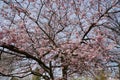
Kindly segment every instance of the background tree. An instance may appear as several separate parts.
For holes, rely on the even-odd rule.
[[[41,78],[41,76],[32,75],[32,80],[40,80]],[[35,70],[35,72],[39,74],[39,71],[38,66]]]
[[[90,75],[94,76],[98,68],[102,68],[102,69],[107,71],[109,62],[113,61],[115,62],[119,62],[119,59],[114,59],[115,57],[114,51],[119,47],[119,38],[120,40],[119,32],[120,8],[119,10],[120,4],[120,0],[18,0],[1,0],[0,3],[0,11],[1,9],[0,16],[0,50],[3,54],[12,55],[14,56],[11,64],[15,66],[14,70],[10,71],[4,69],[4,65],[0,64],[1,68],[0,69],[0,75],[5,76],[13,76],[22,78],[31,74],[35,75],[40,76],[46,80],[50,80],[50,79],[54,80],[61,79],[66,80],[71,77],[85,75]],[[40,69],[38,73],[34,72],[33,68],[39,64]]]

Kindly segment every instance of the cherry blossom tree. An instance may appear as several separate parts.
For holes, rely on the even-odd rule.
[[[120,4],[120,0],[1,0],[0,3],[0,48],[1,62],[5,60],[1,57],[4,55],[12,57],[12,61],[8,62],[15,67],[10,71],[2,64],[0,64],[0,75],[5,76],[11,77],[11,76],[15,77],[19,77],[21,78],[27,76],[31,74],[37,75],[46,80],[57,80],[61,79],[63,80],[67,80],[71,77],[83,75],[90,75],[95,76],[95,72],[97,68],[101,68],[105,70],[108,66],[106,64],[114,58],[114,55],[111,55],[111,53],[114,54],[113,49],[117,48],[120,44],[119,39],[120,41],[120,8],[119,10]],[[35,73],[34,68],[39,65],[39,71]],[[3,63],[7,63],[7,61]]]

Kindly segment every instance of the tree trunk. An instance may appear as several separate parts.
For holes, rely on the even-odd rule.
[[[50,66],[50,74],[51,80],[55,80],[54,79],[52,68],[52,63],[51,60],[49,64]]]
[[[63,66],[62,73],[63,80],[67,80],[67,69],[68,67],[67,66]]]
[[[65,63],[66,59],[66,55],[65,54],[62,56],[61,57],[62,69],[62,80],[67,80],[67,74],[68,66],[66,62]]]

